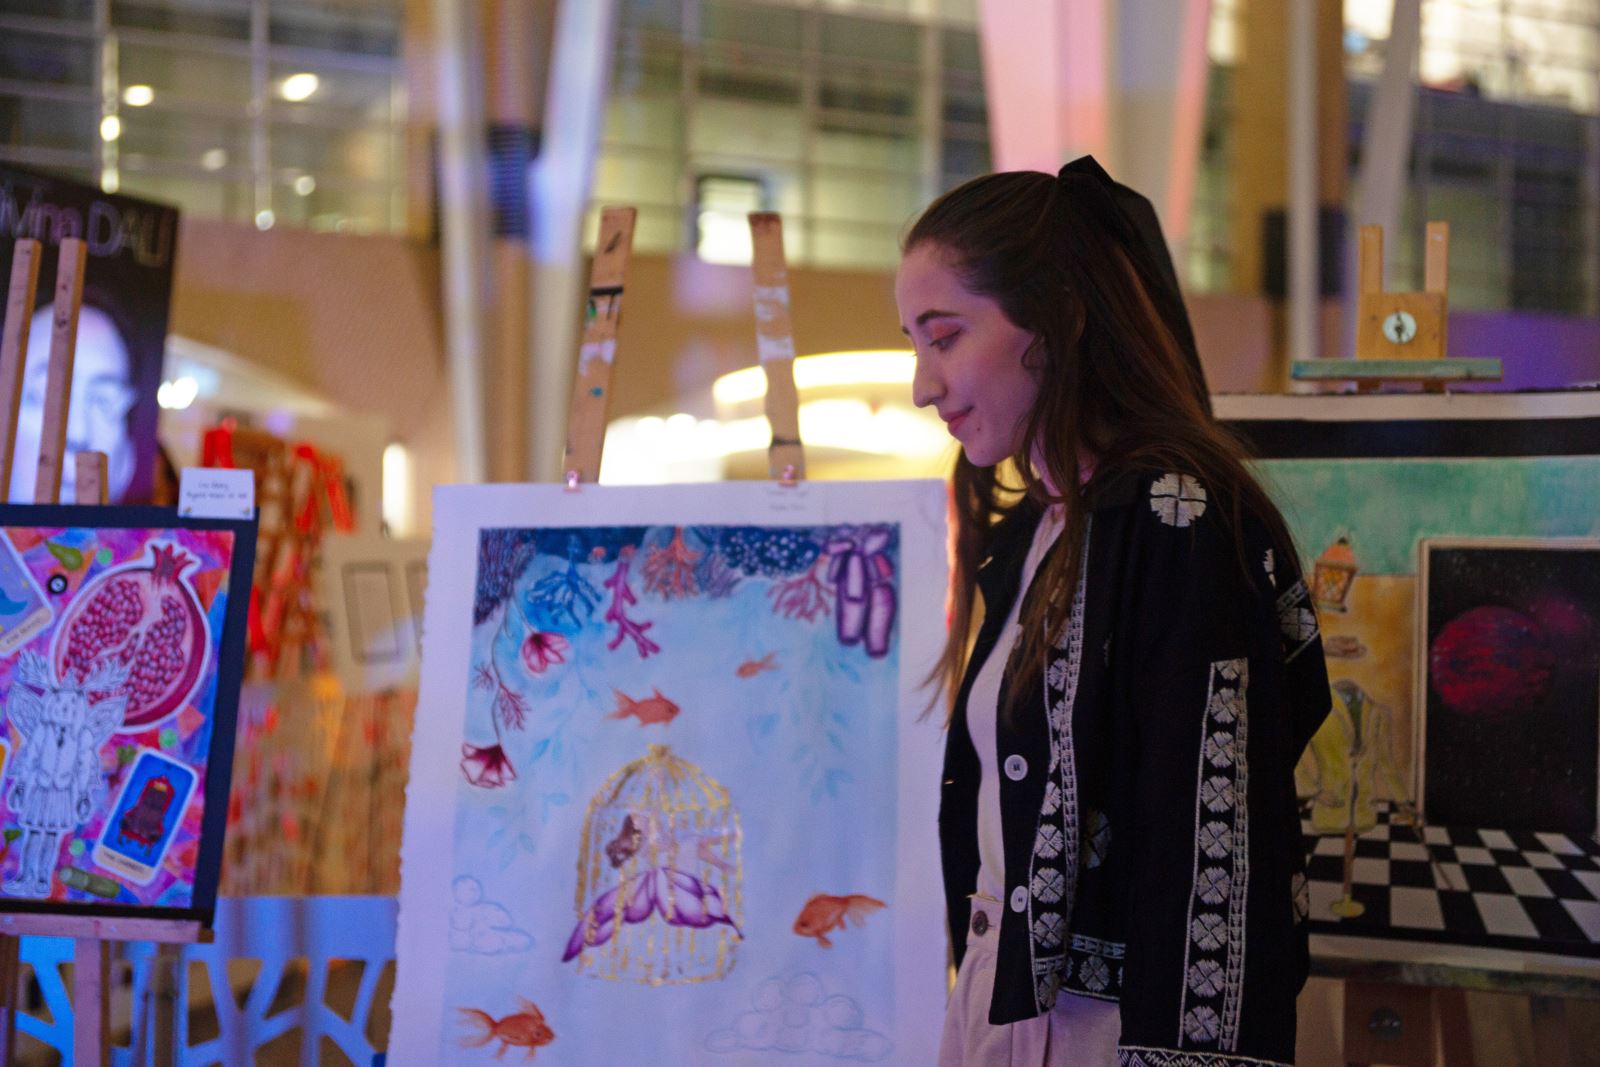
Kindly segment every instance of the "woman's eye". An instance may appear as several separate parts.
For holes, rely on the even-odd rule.
[[[958,335],[960,331],[952,331],[952,332],[930,340],[930,346],[941,351],[946,350]]]

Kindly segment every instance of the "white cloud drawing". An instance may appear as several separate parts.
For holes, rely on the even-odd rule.
[[[846,1061],[877,1062],[888,1058],[894,1047],[889,1036],[865,1027],[862,1010],[853,998],[839,994],[829,995],[815,974],[804,973],[787,980],[772,976],[760,984],[752,995],[752,1008],[736,1016],[729,1027],[710,1032],[703,1042],[710,1052],[729,1053],[744,1050],[769,1051],[793,1055],[810,1051]]]
[[[535,940],[530,934],[516,927],[509,911],[499,904],[483,899],[483,887],[475,877],[461,875],[451,884],[454,900],[449,919],[449,937],[451,951],[490,955],[522,952],[531,949]]]

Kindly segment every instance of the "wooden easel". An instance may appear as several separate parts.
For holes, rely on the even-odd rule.
[[[757,357],[768,382],[764,405],[770,428],[769,475],[784,484],[792,484],[805,475],[805,463],[798,418],[798,394],[793,372],[796,351],[792,336],[789,292],[781,220],[777,213],[763,212],[748,215],[752,236],[755,314],[757,333]]]
[[[19,938],[26,936],[69,937],[75,940],[73,991],[74,1020],[73,1063],[80,1067],[109,1067],[110,945],[116,941],[142,941],[170,944],[197,943],[206,933],[197,921],[6,911],[0,900],[0,1067],[12,1067],[16,1051],[15,1029],[21,969]],[[84,240],[71,238],[61,241],[54,296],[51,340],[34,503],[59,503],[78,324],[87,255]],[[0,353],[0,498],[8,496],[25,362],[39,269],[40,245],[36,240],[20,239],[15,246]],[[99,452],[75,454],[75,504],[107,504],[107,457]]]
[[[577,370],[571,399],[563,470],[568,490],[577,491],[581,483],[598,482],[627,267],[629,263],[636,212],[635,208],[603,208],[593,264]],[[767,379],[765,410],[773,434],[769,450],[769,473],[783,485],[795,485],[805,474],[805,462],[798,417],[798,396],[793,373],[795,353],[789,308],[790,303],[780,217],[775,213],[759,212],[748,215],[752,236],[757,355]]]
[[[1424,249],[1424,288],[1421,292],[1387,291],[1383,284],[1383,228],[1373,225],[1361,226],[1359,233],[1356,352],[1354,360],[1334,359],[1296,360],[1291,365],[1291,377],[1303,381],[1356,381],[1358,392],[1374,392],[1389,382],[1421,382],[1427,392],[1443,392],[1452,381],[1501,381],[1503,371],[1500,359],[1447,358],[1449,223],[1429,221],[1426,226]]]

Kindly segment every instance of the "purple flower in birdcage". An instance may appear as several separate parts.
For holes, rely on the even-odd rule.
[[[840,528],[827,542],[825,550],[830,557],[828,580],[833,583],[837,601],[836,623],[839,640],[844,645],[863,643],[869,657],[880,658],[888,654],[897,604],[893,565],[888,553],[892,537],[891,529],[882,525],[857,528]]]

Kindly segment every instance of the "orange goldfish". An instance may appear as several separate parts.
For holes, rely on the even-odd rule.
[[[832,948],[832,943],[826,935],[834,929],[844,930],[851,920],[858,926],[863,925],[867,915],[886,906],[882,901],[860,894],[837,896],[826,894],[816,894],[807,901],[794,923],[794,932],[803,937],[815,937],[821,947]]]
[[[637,717],[641,726],[659,723],[664,724],[670,723],[680,712],[679,707],[659,692],[659,688],[655,688],[651,697],[636,701],[619,690],[613,690],[618,702],[617,710],[606,717],[613,719],[622,719],[632,716]]]
[[[759,660],[753,659],[747,660],[739,665],[736,669],[736,676],[740,678],[751,678],[764,671],[778,669],[775,660],[775,652],[770,652]]]
[[[510,1047],[522,1047],[527,1049],[525,1059],[533,1060],[536,1048],[552,1043],[554,1036],[539,1008],[526,998],[517,997],[517,1002],[521,1010],[497,1020],[484,1011],[468,1008],[457,1008],[463,1017],[463,1023],[474,1031],[459,1040],[463,1047],[482,1047],[497,1039],[501,1043],[495,1058],[501,1058]]]

